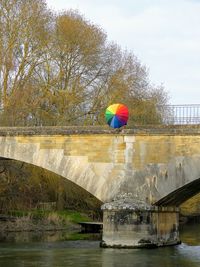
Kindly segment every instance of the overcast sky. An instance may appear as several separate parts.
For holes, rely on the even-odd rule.
[[[163,84],[169,92],[171,104],[185,104],[200,103],[200,0],[47,0],[48,6],[55,10],[79,9],[77,10],[92,22],[102,27],[107,33],[109,41],[114,41],[122,47],[132,51],[140,59],[142,63],[148,67],[151,81],[155,84]]]

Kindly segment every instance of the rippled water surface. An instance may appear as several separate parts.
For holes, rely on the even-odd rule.
[[[70,267],[70,266],[74,267],[81,266],[94,267],[98,266],[107,267],[113,266],[114,267],[171,267],[171,266],[178,267],[200,267],[200,225],[186,225],[181,233],[182,244],[178,246],[155,249],[147,250],[149,249],[103,249],[99,248],[99,241],[72,241],[40,242],[36,241],[32,242],[18,242],[0,242],[0,267],[31,267],[35,266],[42,267]]]

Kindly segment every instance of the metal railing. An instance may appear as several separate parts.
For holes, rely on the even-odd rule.
[[[163,122],[164,124],[175,125],[183,125],[190,124],[188,125],[195,124],[200,124],[200,104],[185,104],[183,105],[174,105],[158,106],[158,112],[161,111],[163,115]]]
[[[10,108],[5,110],[0,108],[0,126],[10,126],[8,127],[17,126],[15,127],[24,126],[24,127],[31,126],[62,126],[77,125],[81,126],[86,125],[100,125],[105,124],[104,115],[105,109],[102,109],[97,112],[88,121],[86,117],[91,115],[91,113],[86,113],[77,117],[71,113],[70,116],[67,114],[60,114],[54,110],[46,110],[41,108],[29,109],[18,108],[14,109]],[[151,110],[141,110],[138,115],[136,112],[134,115],[134,108],[132,109],[129,117],[128,126],[133,127],[136,125],[148,125],[153,124],[162,125],[189,125],[200,124],[200,104],[194,104],[190,105],[186,104],[187,105],[160,105],[155,107]],[[102,120],[97,120],[99,116]]]

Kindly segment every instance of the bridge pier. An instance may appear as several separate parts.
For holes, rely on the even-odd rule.
[[[134,202],[125,200],[118,200],[113,202],[104,204],[102,207],[103,213],[103,235],[101,245],[101,247],[130,248],[151,248],[163,246],[175,245],[180,243],[179,234],[179,209],[175,207],[165,207],[151,206],[139,201]]]

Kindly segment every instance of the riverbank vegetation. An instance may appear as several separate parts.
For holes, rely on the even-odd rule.
[[[31,210],[27,211],[14,210],[10,210],[0,216],[0,232],[14,232],[45,231],[54,231],[63,230],[71,232],[80,231],[80,227],[79,222],[84,222],[92,220],[88,215],[77,211],[68,210],[58,211]]]

